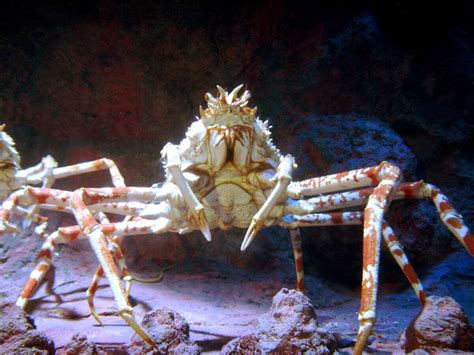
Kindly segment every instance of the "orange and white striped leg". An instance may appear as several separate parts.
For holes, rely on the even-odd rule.
[[[354,354],[362,354],[368,339],[375,324],[376,314],[376,305],[378,286],[378,279],[380,259],[380,246],[382,238],[382,225],[384,212],[390,203],[393,196],[396,192],[400,183],[401,177],[401,173],[399,168],[388,163],[383,164],[379,173],[380,182],[370,196],[366,208],[364,209],[363,256],[363,271],[361,297],[361,303],[359,313],[359,329],[355,346],[354,347]]]
[[[290,229],[290,232],[296,233],[296,226],[302,227],[309,226],[325,226],[348,225],[359,225],[363,223],[363,212],[334,212],[330,213],[311,214],[302,216],[285,216],[285,221],[282,225],[287,227],[291,225],[293,229]],[[400,244],[391,227],[384,221],[382,228],[382,235],[387,246],[390,252],[404,273],[417,295],[421,303],[424,304],[426,297],[423,287]],[[301,252],[295,252],[295,261],[297,260],[297,256],[301,255]],[[302,264],[300,269],[296,265],[297,275],[297,283],[298,281],[298,269],[302,270]],[[301,273],[301,280],[304,275]],[[299,233],[296,239],[298,241]]]
[[[376,166],[348,171],[336,174],[313,178],[302,181],[290,183],[287,189],[287,195],[291,198],[299,199],[304,196],[312,196],[322,194],[326,194],[334,192],[371,186],[375,186],[383,179],[385,171],[391,167],[393,167],[393,165],[387,162],[383,162]]]
[[[124,179],[116,165],[111,159],[103,158],[94,161],[77,164],[64,167],[56,168],[52,169],[50,176],[54,179],[59,179],[67,177],[72,176],[93,172],[101,170],[108,170],[112,180],[113,186],[125,186]],[[42,173],[31,174],[27,178],[27,184],[37,184],[41,183],[44,179],[44,173],[40,172]]]
[[[304,293],[304,286],[305,288],[304,279],[304,267],[303,263],[302,244],[302,240],[300,232],[298,228],[294,229],[290,229],[291,242],[294,256],[296,273],[296,290]]]
[[[120,241],[120,238],[116,236],[111,236],[106,234],[109,244],[108,244],[110,252],[114,255],[120,269],[122,277],[125,283],[125,291],[127,298],[130,294],[131,284],[131,277],[126,266],[125,259],[119,245]],[[90,285],[86,291],[87,301],[92,315],[100,325],[103,325],[95,309],[94,302],[94,298],[100,281],[104,275],[103,270],[101,265],[98,265]],[[99,219],[101,223],[105,223],[110,224],[110,222],[105,214],[101,212],[97,213]]]
[[[100,281],[104,275],[103,269],[100,264],[97,268],[90,285],[86,291],[87,301],[92,315],[100,325],[103,325],[96,311],[94,304],[94,298]],[[126,297],[129,297],[131,289],[131,284],[132,278],[125,263],[125,259],[116,241],[111,241],[119,248],[111,250],[119,266],[122,275],[122,279],[125,283],[125,293]]]
[[[295,215],[286,215],[279,224],[284,227],[289,228],[295,263],[296,275],[296,290],[302,292],[304,291],[304,270],[302,248],[302,241],[300,232],[298,227],[319,226],[350,225],[361,225],[363,217],[363,212],[335,212],[329,213],[310,214],[301,216]]]
[[[17,206],[33,205],[50,206],[56,206],[55,209],[59,210],[63,209],[69,212],[73,193],[68,191],[42,188],[26,187],[13,193],[4,201],[0,210],[0,233],[17,231],[16,226],[9,223],[9,219]],[[84,205],[94,205],[108,203],[133,201],[142,202],[160,202],[172,197],[175,203],[180,203],[179,198],[175,196],[175,192],[169,189],[140,187],[116,187],[112,188],[93,188],[81,189],[80,191]]]
[[[86,234],[91,246],[99,261],[108,280],[116,302],[119,308],[118,313],[137,333],[141,337],[152,346],[156,348],[156,345],[141,326],[137,323],[133,316],[132,309],[120,281],[117,268],[112,255],[108,249],[107,239],[103,233],[119,235],[115,230],[111,229],[106,231],[104,227],[99,224],[87,207],[85,201],[91,201],[90,190],[102,192],[105,189],[81,189],[74,192],[71,202],[71,207],[80,227],[84,234]],[[126,234],[134,234],[129,229],[131,222],[121,222],[125,227]],[[152,223],[152,232],[157,232],[156,225],[160,219],[152,221],[146,221]],[[134,231],[138,234],[147,234],[146,228],[140,230]],[[169,228],[170,225],[169,221],[164,226]],[[122,188],[118,190],[130,190],[130,188]],[[139,223],[143,223],[147,220],[140,220]],[[165,219],[161,218],[162,222]]]
[[[474,253],[474,237],[464,222],[461,215],[455,211],[445,195],[436,187],[423,181],[419,181],[408,183],[401,183],[393,199],[395,200],[406,199],[418,199],[431,198],[443,222],[446,226],[464,246],[472,256]],[[287,205],[284,208],[284,214],[306,214],[317,213],[337,209],[363,205],[367,203],[369,197],[375,189],[371,187],[353,191],[324,195],[304,200],[289,200]]]
[[[309,179],[301,182],[290,183],[287,190],[288,196],[295,198],[300,198],[308,195],[325,194],[338,191],[377,185],[369,197],[367,205],[364,211],[363,263],[363,273],[361,299],[361,306],[359,312],[359,330],[354,350],[354,354],[362,354],[364,348],[375,323],[375,315],[377,292],[380,251],[380,245],[382,237],[382,224],[384,211],[391,201],[397,190],[401,179],[400,169],[386,161],[377,166],[368,168],[355,170],[329,176]]]
[[[283,227],[293,229],[300,227],[325,226],[348,225],[360,225],[363,220],[363,213],[359,211],[355,212],[343,212],[319,213],[303,215],[288,215],[283,217],[278,224]]]
[[[59,239],[61,239],[58,233],[52,233],[46,240],[43,244],[37,257],[37,262],[16,302],[16,305],[23,309],[26,307],[29,300],[34,294],[44,277],[50,268],[52,264],[52,258],[54,251]]]
[[[420,281],[415,271],[409,261],[401,245],[392,228],[385,222],[383,222],[382,229],[382,235],[387,246],[390,252],[402,270],[415,292],[421,304],[424,305],[426,301],[426,294]]]
[[[9,223],[10,218],[17,208],[17,206],[24,206],[35,205],[44,203],[53,204],[57,206],[66,207],[67,205],[67,201],[72,197],[72,193],[67,191],[48,189],[28,187],[29,186],[13,192],[2,204],[0,211],[0,233],[7,232],[14,232],[18,229],[16,226]]]
[[[103,324],[95,308],[94,301],[95,294],[98,288],[99,283],[102,278],[104,275],[103,270],[101,266],[98,266],[95,272],[90,285],[89,286],[86,292],[86,295],[88,304],[91,314],[95,319],[99,325],[103,326]]]
[[[474,256],[474,236],[464,222],[461,214],[458,213],[448,199],[436,186],[426,183],[422,180],[417,182],[408,184],[401,184],[405,188],[396,194],[401,195],[405,198],[414,198],[418,199],[423,198],[431,198],[439,214],[442,221],[445,225],[455,236],[459,240],[472,256]]]

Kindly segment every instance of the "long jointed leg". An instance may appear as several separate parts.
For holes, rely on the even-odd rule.
[[[127,298],[130,294],[131,286],[131,277],[129,273],[128,268],[126,265],[124,256],[119,245],[120,243],[120,238],[117,236],[107,235],[108,239],[108,248],[115,258],[117,262],[121,272],[122,278],[125,283],[125,291]],[[87,290],[86,293],[88,304],[92,315],[100,325],[103,325],[95,309],[94,303],[93,301],[100,281],[104,275],[104,273],[101,264],[97,268],[90,285]],[[110,224],[110,222],[104,213],[100,212],[97,214],[101,224],[104,223]],[[127,219],[123,222],[127,222],[129,219],[125,218]]]
[[[445,226],[449,229],[468,251],[472,255],[474,255],[474,237],[464,222],[461,215],[455,211],[445,195],[436,187],[421,181],[410,183],[401,183],[393,199],[395,200],[406,199],[418,199],[431,198]],[[289,200],[289,202],[285,207],[284,214],[307,214],[316,213],[349,207],[358,206],[366,204],[370,195],[374,192],[374,188],[364,188],[358,190],[338,193],[320,196],[303,200]]]
[[[293,243],[293,234],[298,241],[300,237],[296,227],[319,226],[352,225],[359,225],[363,223],[363,212],[334,212],[332,213],[324,213],[301,216],[285,216],[280,224],[287,228],[291,228]],[[392,229],[384,222],[382,229],[383,238],[390,252],[404,273],[418,297],[421,304],[425,304],[426,296],[421,283],[397,239]],[[370,287],[377,288],[377,279],[374,275],[374,267],[364,267],[363,274],[363,279],[366,283],[365,286]],[[302,271],[302,264],[298,268],[298,262],[299,256],[295,251],[295,259],[297,274],[297,284],[303,276]],[[380,256],[378,251],[375,256],[377,260],[376,265],[378,265]],[[375,318],[375,302],[373,305],[373,318]],[[355,349],[361,352],[363,348]],[[295,245],[301,245],[299,241]],[[369,281],[373,285],[367,285]]]
[[[287,191],[289,197],[296,198],[311,195],[324,194],[339,191],[376,185],[368,200],[364,213],[363,256],[363,273],[361,299],[361,305],[359,313],[359,329],[356,344],[354,350],[354,354],[361,354],[366,344],[375,322],[375,313],[379,265],[380,244],[382,237],[382,224],[384,211],[397,191],[401,178],[400,170],[395,166],[387,162],[383,162],[377,166],[323,177],[309,179],[301,182],[296,182],[289,185]]]
[[[415,183],[402,184],[403,189],[396,194],[404,198],[413,198],[417,199],[424,198],[431,198],[444,224],[456,237],[459,240],[472,256],[474,256],[474,237],[464,222],[461,215],[457,212],[447,198],[436,186],[426,183],[423,181],[419,181]]]
[[[359,312],[359,330],[354,350],[354,354],[362,354],[364,348],[375,324],[375,315],[378,286],[378,279],[380,256],[380,247],[382,236],[382,225],[384,212],[390,203],[392,198],[399,186],[401,177],[400,170],[396,167],[390,164],[383,164],[379,174],[380,182],[370,196],[366,207],[364,211],[363,255],[363,271],[361,297],[361,304]]]
[[[295,229],[290,229],[291,242],[294,256],[296,273],[296,290],[302,292],[304,291],[304,267],[303,262],[302,245],[302,241],[300,232],[297,228]]]
[[[363,222],[363,212],[334,212],[332,213],[323,213],[300,216],[285,216],[283,220],[280,224],[285,227],[290,228],[297,272],[297,285],[303,277],[303,265],[298,266],[298,261],[302,256],[301,249],[301,237],[297,227],[322,226],[355,225],[361,225]],[[396,261],[404,273],[415,292],[421,303],[424,304],[426,297],[421,283],[394,233],[393,229],[384,221],[382,228],[382,233],[384,241],[392,256]]]
[[[423,287],[415,271],[409,261],[398,239],[395,235],[392,229],[388,224],[384,222],[382,228],[382,234],[385,242],[390,252],[404,273],[409,282],[414,290],[421,304],[424,305],[426,301],[426,295],[424,291]]]
[[[276,185],[265,202],[252,219],[251,223],[247,231],[241,246],[241,251],[244,251],[250,244],[256,236],[259,230],[264,224],[266,219],[271,212],[275,205],[285,197],[286,197],[286,191],[292,179],[292,174],[296,165],[292,156],[288,155],[281,159],[276,176],[277,181]]]
[[[19,205],[31,205],[45,203],[50,203],[59,206],[66,207],[68,198],[72,197],[72,193],[65,191],[47,189],[27,187],[17,191],[12,194],[4,201],[0,210],[0,232],[14,232],[17,230],[16,226],[9,223],[9,219]]]
[[[377,166],[355,170],[321,177],[313,178],[298,182],[294,182],[289,185],[287,192],[289,197],[294,198],[300,198],[304,196],[311,196],[352,189],[370,186],[375,186],[383,177],[385,171],[392,166],[390,163],[383,162]]]
[[[174,182],[180,191],[186,204],[187,205],[196,225],[201,231],[206,239],[206,240],[211,241],[211,233],[205,216],[203,204],[201,204],[192,190],[181,169],[181,157],[177,146],[170,143],[165,145],[162,151],[162,155],[166,161],[166,167],[173,178]]]
[[[97,257],[108,280],[116,302],[119,308],[118,313],[142,338],[152,346],[157,347],[153,341],[133,317],[132,308],[129,303],[118,274],[118,270],[114,262],[113,257],[108,249],[106,237],[92,214],[87,208],[83,200],[83,189],[75,192],[70,205],[73,209],[74,215],[84,233],[86,234],[93,250]]]
[[[17,191],[12,194],[4,201],[0,210],[0,232],[16,231],[16,226],[10,224],[9,220],[16,207],[20,205],[31,205],[36,204],[41,205],[54,206],[58,209],[62,208],[69,210],[71,200],[73,196],[73,192],[53,189],[27,187]],[[116,187],[112,188],[96,188],[80,189],[75,194],[81,194],[83,203],[87,205],[93,205],[107,203],[132,201],[145,202],[159,202],[170,198],[170,192],[160,188],[122,187]]]
[[[23,218],[23,228],[27,227],[32,223],[36,224],[35,233],[42,237],[43,237],[46,232],[47,226],[47,219],[39,215],[40,207],[36,205],[28,208],[27,213]],[[43,182],[41,188],[50,188],[53,184],[55,180],[53,174],[53,170],[57,163],[54,160],[51,156],[47,156],[47,157],[43,159],[45,161],[45,165]],[[45,219],[41,224],[37,224],[35,221],[39,219]]]
[[[105,158],[97,160],[73,165],[64,167],[56,168],[52,169],[51,175],[53,179],[58,179],[101,170],[109,170],[112,180],[113,186],[125,186],[124,180],[121,174],[116,165],[112,160]],[[34,174],[29,176],[27,182],[29,184],[35,184],[40,183],[44,179],[43,174]]]
[[[362,212],[336,212],[332,213],[324,213],[307,215],[303,216],[291,215],[285,216],[280,224],[288,229],[289,227],[295,263],[296,275],[296,290],[302,292],[304,291],[304,270],[302,248],[302,242],[300,232],[297,227],[310,226],[320,226],[343,225],[358,225],[362,223],[363,216]]]
[[[57,231],[56,233],[51,234],[43,244],[41,248],[37,258],[37,262],[26,283],[19,297],[16,302],[16,305],[24,309],[28,302],[35,292],[52,264],[52,257],[59,237]]]
[[[131,285],[132,278],[125,263],[125,259],[121,250],[119,246],[119,242],[116,238],[112,237],[112,239],[108,241],[109,243],[109,248],[117,262],[121,272],[122,279],[125,284],[125,293],[127,297],[130,295]],[[103,269],[100,264],[97,268],[90,285],[86,291],[87,301],[92,315],[100,325],[103,325],[95,309],[94,302],[94,298],[100,282],[104,275]]]

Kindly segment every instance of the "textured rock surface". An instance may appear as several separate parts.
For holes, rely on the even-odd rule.
[[[158,346],[158,349],[153,350],[151,346],[146,343],[140,338],[132,341],[127,350],[130,354],[140,354],[144,353],[157,354],[167,353],[174,354],[200,354],[199,347],[189,340],[189,326],[185,319],[178,313],[168,309],[159,309],[147,313],[142,320],[143,327]]]
[[[331,335],[318,328],[315,311],[309,299],[303,293],[293,290],[283,289],[274,297],[270,311],[259,318],[256,327],[248,334],[233,340],[224,346],[221,352],[223,354],[229,354],[246,352],[251,353],[284,353],[313,352],[327,354],[332,353],[336,348],[336,339]]]
[[[408,352],[417,349],[425,349],[434,351],[437,349],[448,349],[467,351],[474,351],[474,328],[470,324],[468,318],[458,303],[457,303],[450,297],[428,296],[426,304],[417,317],[412,322],[405,331],[401,340],[403,348]]]
[[[7,354],[19,353],[38,354],[53,354],[55,349],[54,342],[48,337],[42,333],[36,330],[33,321],[27,316],[25,312],[15,305],[9,304],[5,304],[0,307],[0,352]]]
[[[78,334],[73,336],[70,342],[66,346],[61,348],[56,351],[56,355],[62,355],[81,354],[96,355],[98,354],[98,350],[95,344],[88,340],[86,335]]]

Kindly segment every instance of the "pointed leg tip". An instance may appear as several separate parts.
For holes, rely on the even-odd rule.
[[[201,231],[203,234],[206,240],[210,242],[212,241],[212,236],[209,228],[206,225],[206,228],[201,230]]]
[[[197,223],[199,230],[200,230],[207,241],[211,241],[213,239],[212,238],[209,226],[203,208],[200,208],[195,210],[195,219]]]
[[[97,314],[92,314],[92,315],[98,324],[99,326],[103,327],[104,325],[103,323]]]
[[[241,246],[241,251],[244,251],[252,242],[255,238],[259,231],[261,227],[262,223],[260,220],[253,220],[250,225],[247,231]]]
[[[158,346],[156,344],[146,332],[138,323],[133,316],[131,311],[126,309],[127,310],[123,310],[119,311],[119,314],[129,325],[144,341],[157,350]]]

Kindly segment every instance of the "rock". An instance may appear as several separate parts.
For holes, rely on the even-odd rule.
[[[66,346],[56,351],[56,355],[84,354],[93,355],[98,355],[98,350],[95,344],[89,341],[85,335],[81,334],[76,334]]]
[[[12,304],[6,304],[0,307],[0,348],[2,353],[9,354],[21,354],[25,353],[32,354],[53,354],[55,350],[54,342],[48,337],[42,333],[36,330],[32,319],[22,310],[18,307]]]
[[[274,298],[270,311],[259,318],[257,326],[248,333],[239,338],[233,340],[224,346],[221,351],[222,354],[249,353],[281,353],[314,352],[318,353],[329,354],[336,350],[336,339],[331,335],[318,328],[315,311],[309,299],[302,293],[295,290],[282,289]]]
[[[458,303],[457,303],[450,297],[428,296],[426,304],[418,315],[406,329],[401,338],[401,346],[408,352],[418,349],[425,349],[430,350],[443,349],[469,351],[474,351],[474,329],[470,324],[466,315]]]
[[[144,353],[151,354],[160,354],[164,353],[171,354],[200,354],[199,347],[189,340],[189,325],[186,321],[180,314],[169,309],[163,308],[146,313],[142,321],[142,325],[147,332],[159,348],[155,350],[142,339],[138,337],[129,344],[127,351],[131,354],[140,354]]]

